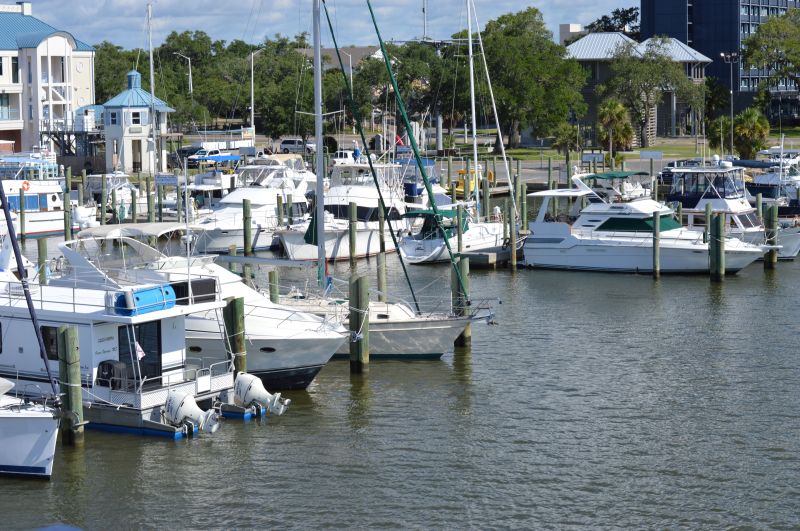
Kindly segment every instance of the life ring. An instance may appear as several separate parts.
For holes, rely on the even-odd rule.
[[[26,192],[29,191],[30,187],[30,185],[29,181],[25,180],[26,181],[23,181],[21,186],[22,190]]]

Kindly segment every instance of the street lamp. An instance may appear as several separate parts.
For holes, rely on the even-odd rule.
[[[339,51],[348,56],[349,62],[349,68],[350,88],[350,92],[354,92],[353,81],[352,56],[347,51],[341,50]],[[353,122],[353,127],[352,134],[356,134],[355,127],[355,122]],[[352,118],[355,120],[355,117]]]
[[[193,100],[193,86],[192,77],[191,58],[185,55],[178,52],[173,52],[173,56],[174,55],[184,58],[188,61],[188,65],[189,73],[188,72],[189,80],[189,93]]]
[[[253,141],[255,146],[255,137],[254,114],[254,59],[255,55],[256,55],[264,50],[263,46],[262,48],[258,48],[251,51],[250,62],[250,72],[251,76],[250,91],[251,100],[250,113],[250,125],[253,129]]]
[[[733,83],[733,65],[739,63],[740,59],[740,54],[737,52],[721,52],[720,56],[724,61],[725,63],[730,65],[730,141],[731,155],[733,155],[733,97],[734,88]]]

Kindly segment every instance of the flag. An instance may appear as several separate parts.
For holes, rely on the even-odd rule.
[[[304,240],[307,244],[312,245],[318,245],[317,230],[317,224],[316,207],[312,212],[310,222],[306,232],[304,236]]]
[[[146,355],[144,351],[138,341],[135,341],[135,348],[138,360],[142,360],[145,356]]]

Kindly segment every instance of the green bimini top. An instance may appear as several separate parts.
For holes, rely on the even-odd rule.
[[[415,210],[407,212],[402,214],[402,218],[423,217],[431,217],[437,215],[433,210],[427,209],[423,209],[419,210]],[[458,214],[457,210],[451,209],[443,209],[438,211],[438,215],[442,218],[456,218]]]
[[[641,171],[637,172],[631,171],[610,171],[612,172],[597,173],[589,175],[587,178],[604,179],[621,179],[628,178],[634,176],[649,176],[648,172]]]

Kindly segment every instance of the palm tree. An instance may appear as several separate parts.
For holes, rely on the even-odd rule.
[[[753,107],[749,107],[735,117],[734,124],[734,143],[739,156],[744,159],[753,159],[758,151],[764,148],[770,129],[769,122],[757,108]]]
[[[598,108],[598,122],[602,127],[607,136],[609,148],[609,156],[611,163],[611,169],[614,170],[614,139],[615,133],[622,133],[626,124],[630,127],[630,120],[627,108],[618,100],[610,98],[602,103]]]
[[[566,160],[565,163],[567,170],[567,176],[571,176],[570,163],[570,151],[581,151],[579,139],[579,131],[577,127],[566,122],[562,122],[553,130],[553,138],[551,146],[559,152],[564,152]]]

